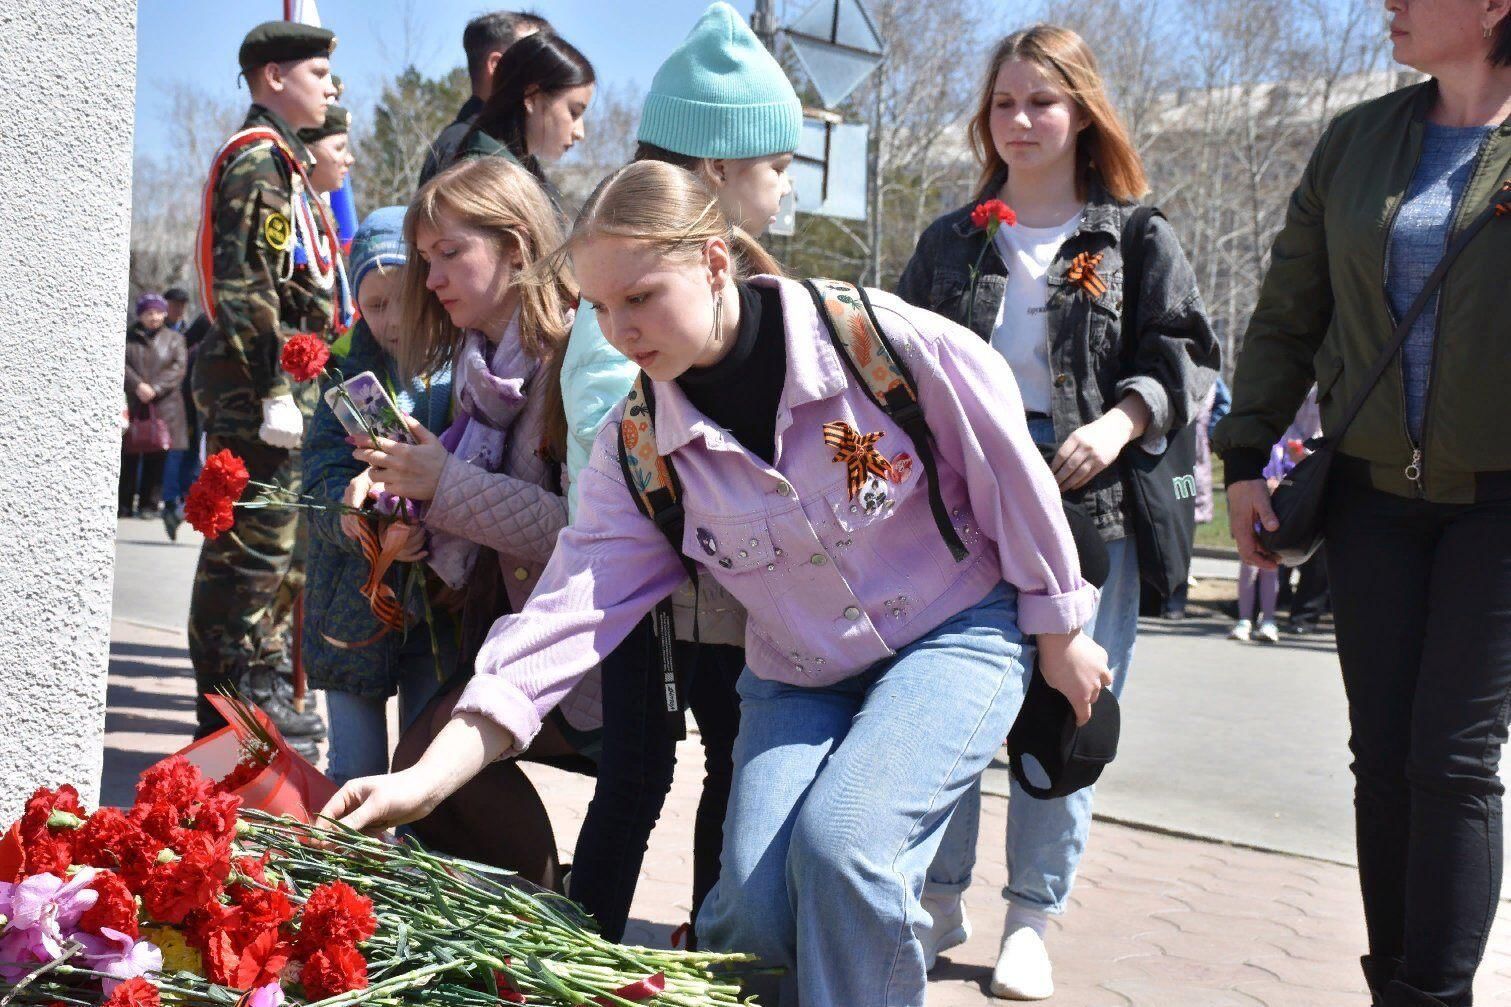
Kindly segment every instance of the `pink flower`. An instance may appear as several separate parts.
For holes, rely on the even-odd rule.
[[[10,921],[0,939],[0,963],[0,978],[13,982],[31,971],[29,964],[50,961],[61,955],[65,942],[76,933],[81,918],[97,901],[99,894],[89,887],[96,872],[91,868],[83,868],[68,882],[52,874],[34,875],[0,893],[0,910]]]
[[[147,940],[135,940],[130,936],[108,928],[102,928],[99,934],[77,933],[73,938],[83,946],[82,957],[94,971],[104,973],[111,977],[102,980],[103,991],[108,997],[120,983],[133,978],[143,977],[161,972],[163,965],[163,952]]]
[[[281,1007],[285,1002],[285,994],[278,981],[256,988],[249,992],[244,1003],[244,1007]]]

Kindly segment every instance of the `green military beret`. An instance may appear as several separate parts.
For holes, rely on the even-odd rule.
[[[306,145],[330,136],[348,133],[350,128],[350,113],[344,108],[338,105],[332,104],[327,109],[323,126],[316,128],[303,128],[298,131],[299,139]]]
[[[246,72],[269,63],[294,61],[329,56],[336,46],[336,36],[326,29],[289,21],[269,21],[258,25],[248,32],[241,45],[238,56],[240,68]]]

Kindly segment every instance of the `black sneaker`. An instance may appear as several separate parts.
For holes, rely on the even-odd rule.
[[[164,507],[162,518],[166,533],[171,541],[176,541],[177,532],[184,520],[179,511],[177,506],[171,504]]]

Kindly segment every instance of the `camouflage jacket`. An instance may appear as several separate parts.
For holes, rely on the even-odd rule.
[[[197,354],[194,376],[195,400],[206,420],[206,433],[226,437],[254,438],[261,423],[261,399],[292,393],[308,418],[315,404],[315,382],[296,385],[280,370],[279,357],[285,340],[296,332],[328,333],[334,308],[330,291],[320,289],[306,267],[294,265],[292,224],[293,172],[270,141],[244,147],[222,170],[212,201],[212,286],[216,309],[216,323]],[[262,127],[277,131],[302,163],[311,164],[310,154],[293,129],[272,111],[254,103],[241,128]]]

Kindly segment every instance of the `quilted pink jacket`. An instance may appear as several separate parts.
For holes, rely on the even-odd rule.
[[[446,460],[435,496],[425,514],[424,523],[429,528],[462,537],[496,551],[513,611],[520,611],[533,590],[553,552],[568,515],[566,497],[549,486],[554,478],[553,465],[539,456],[544,430],[546,394],[540,372],[526,387],[526,404],[510,431],[501,471],[490,472],[452,456]],[[571,725],[585,731],[601,725],[601,699],[597,668],[560,705]]]

